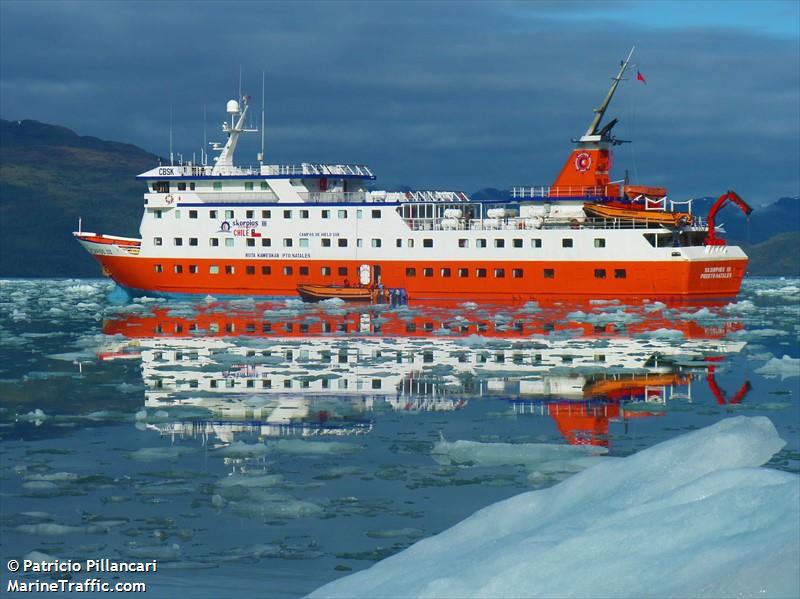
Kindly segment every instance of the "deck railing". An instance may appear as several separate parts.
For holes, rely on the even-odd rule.
[[[475,231],[524,230],[528,231],[562,229],[596,229],[600,230],[617,229],[664,229],[663,223],[645,218],[639,219],[623,219],[589,218],[580,219],[567,217],[550,217],[540,220],[533,218],[508,217],[495,219],[489,218],[467,220],[419,218],[408,218],[404,220],[412,230],[468,230]],[[692,224],[693,228],[706,228],[705,218],[695,217]]]

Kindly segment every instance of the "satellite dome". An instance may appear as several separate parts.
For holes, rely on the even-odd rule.
[[[235,114],[239,113],[239,104],[236,100],[232,99],[227,102],[227,106],[226,111],[230,114]]]

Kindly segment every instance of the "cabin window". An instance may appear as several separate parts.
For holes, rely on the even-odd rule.
[[[476,242],[476,247],[480,248],[484,248],[487,247],[487,240],[485,239],[477,239]]]
[[[189,218],[192,219],[197,219],[198,217],[198,211],[196,210],[189,210]]]
[[[261,181],[260,184],[260,189],[264,191],[269,190],[269,186],[267,182],[265,181]]]
[[[371,241],[371,246],[377,248],[381,247],[381,239],[379,238],[373,238]]]
[[[156,274],[157,273],[162,273],[163,271],[162,265],[160,264],[155,264],[154,266]]]
[[[477,268],[476,271],[476,277],[479,278],[486,278],[487,274],[487,272],[485,268]]]
[[[262,238],[261,241],[261,246],[264,247],[270,247],[271,245],[271,238]]]
[[[516,248],[522,248],[523,246],[523,240],[519,238],[515,238],[514,240],[513,238],[513,247]]]
[[[153,191],[157,193],[169,193],[170,189],[170,185],[169,181],[158,181],[153,184]]]
[[[174,239],[174,245],[177,246],[182,246],[182,242],[183,242],[182,238],[178,237],[177,237],[175,238]]]
[[[254,247],[255,245],[255,239],[253,238],[247,238],[246,241],[246,245],[249,247]]]
[[[210,210],[209,212],[209,216],[211,219],[215,219],[218,218],[218,211],[216,210]]]
[[[372,211],[371,209],[371,217],[374,219],[380,219],[381,217],[381,210],[377,209],[373,209]]]
[[[543,277],[547,279],[553,279],[555,275],[554,270],[555,269],[544,269],[543,272]]]
[[[523,278],[523,270],[521,269],[512,269],[512,278]]]
[[[328,266],[325,266],[321,267],[321,274],[324,276],[329,276],[333,273],[332,272],[331,268]]]
[[[303,238],[299,239],[299,247],[309,247],[309,239],[307,238]]]
[[[228,274],[233,274],[235,273],[235,269],[234,266],[230,265],[226,265],[225,268],[225,273]]]
[[[462,248],[466,248],[469,247],[469,240],[465,238],[460,238],[458,241],[458,247]]]
[[[359,248],[363,246],[363,239],[359,238],[358,237],[356,241],[357,243],[357,247],[359,247]]]
[[[459,268],[458,271],[458,277],[463,278],[468,278],[469,276],[469,269],[465,268]]]
[[[325,209],[321,211],[321,218],[324,219],[329,219],[330,217],[330,210]]]
[[[219,239],[217,238],[210,238],[209,241],[210,246],[215,247],[219,246]]]
[[[225,247],[234,247],[234,239],[232,238],[226,238],[225,241]]]
[[[160,209],[156,209],[155,211],[154,209],[154,218],[157,219],[161,219],[162,217],[162,212]]]
[[[302,276],[308,276],[309,274],[309,267],[307,266],[300,266],[299,269],[299,274]]]
[[[181,191],[185,191],[186,189],[186,183],[184,182],[178,182],[177,187],[178,190]]]
[[[218,274],[219,272],[219,267],[216,265],[210,265],[209,268],[209,274]]]
[[[198,266],[196,265],[189,265],[189,273],[192,274],[197,274],[199,271]]]
[[[322,238],[321,241],[321,246],[324,247],[331,247],[331,239],[327,238]]]
[[[338,269],[337,271],[339,276],[347,276],[348,272],[348,271],[347,267],[338,267]]]
[[[249,275],[255,275],[255,266],[249,265],[247,266],[246,267],[246,274]]]
[[[286,219],[291,219],[292,217],[292,211],[290,210],[284,210],[283,213],[283,218]]]
[[[604,269],[594,269],[594,277],[600,279],[605,279],[606,277],[606,270]]]
[[[440,275],[442,277],[451,277],[451,269],[446,267],[445,268],[441,268]]]
[[[222,182],[220,181],[216,181],[214,182],[213,183],[213,190],[218,191],[222,189]]]
[[[192,246],[197,246],[198,244],[198,238],[191,237],[190,239],[189,237],[189,245]]]
[[[614,278],[617,279],[625,279],[626,277],[626,269],[614,269]]]
[[[363,217],[363,210],[361,209],[357,209],[356,214],[356,218],[358,219],[362,219]]]
[[[425,238],[427,239],[423,239],[423,247],[428,248],[432,248],[434,245],[433,239],[429,238]]]
[[[271,275],[271,267],[269,266],[262,266],[261,269],[261,274],[264,275]]]
[[[402,246],[402,239],[398,238],[396,240],[396,247],[401,248]]]
[[[193,191],[194,191],[196,187],[195,182],[190,182],[189,185],[189,189]]]
[[[252,191],[254,187],[254,185],[252,181],[247,181],[244,183],[244,187],[246,191]]]
[[[154,245],[157,246],[161,246],[162,244],[162,238],[160,237],[155,237],[154,240]]]
[[[494,271],[494,277],[497,278],[504,278],[505,276],[505,269],[501,268],[495,268]]]
[[[409,248],[413,248],[414,246],[414,240],[412,239],[407,239],[407,247]]]
[[[283,246],[286,247],[292,247],[293,245],[293,240],[290,238],[284,238],[283,241]]]
[[[176,264],[173,269],[175,274],[181,274],[183,271],[182,265],[178,264]]]
[[[174,212],[174,216],[176,220],[180,219],[181,217],[181,213],[180,209],[175,209]]]
[[[406,267],[405,273],[406,277],[415,277],[416,275],[416,269],[412,267],[408,267],[407,269]]]
[[[224,214],[226,219],[233,219],[234,217],[234,211],[232,210],[225,210]]]
[[[344,238],[339,238],[337,243],[339,247],[347,247],[348,243],[348,240]]]
[[[573,246],[573,239],[571,238],[562,238],[562,247],[565,248],[572,248]]]
[[[265,219],[270,218],[271,218],[271,210],[262,210],[261,213],[261,217]]]
[[[346,219],[347,217],[347,210],[338,210],[337,215],[339,219]]]
[[[293,273],[293,267],[289,266],[285,266],[284,268],[283,266],[283,274],[286,275],[292,275]]]
[[[433,268],[428,267],[424,267],[426,268],[423,268],[423,276],[426,277],[433,277]]]
[[[246,210],[246,217],[247,219],[251,219],[255,218],[255,211],[253,210]]]
[[[309,217],[309,210],[300,210],[300,218],[303,219],[308,219]]]
[[[606,240],[603,238],[595,238],[594,241],[594,247],[597,248],[605,248],[606,246]]]
[[[531,248],[541,248],[542,246],[542,240],[539,238],[532,238],[531,241]]]
[[[505,240],[503,239],[495,239],[494,242],[494,247],[498,248],[502,248],[505,247]]]

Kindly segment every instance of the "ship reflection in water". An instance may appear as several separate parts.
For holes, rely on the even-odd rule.
[[[720,316],[713,306],[669,306],[647,302],[632,307],[604,301],[580,305],[418,305],[391,309],[381,306],[353,306],[334,301],[312,306],[293,300],[263,303],[235,301],[175,305],[122,314],[104,323],[104,333],[114,336],[114,344],[99,356],[105,360],[140,358],[145,389],[146,426],[162,435],[197,438],[214,447],[223,447],[243,438],[303,437],[369,434],[377,414],[389,411],[454,411],[488,398],[506,400],[516,416],[551,418],[567,444],[605,446],[613,443],[608,424],[662,416],[671,402],[692,402],[694,384],[704,383],[720,404],[742,402],[751,386],[747,380],[730,396],[715,381],[715,371],[728,355],[740,352],[745,343],[728,338],[741,326]],[[176,407],[186,417],[171,417]],[[168,407],[170,418],[158,419]]]

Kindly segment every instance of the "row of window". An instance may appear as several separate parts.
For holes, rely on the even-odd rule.
[[[507,272],[510,273],[511,278],[524,278],[524,269],[516,268],[508,270],[504,268],[493,268],[492,273],[494,278],[506,278]],[[459,267],[454,270],[458,278],[470,278],[470,269],[465,267]],[[474,268],[474,278],[488,278],[489,268]],[[441,267],[438,275],[443,278],[451,278],[453,274],[453,269],[449,267]],[[626,269],[613,269],[613,279],[627,279]],[[594,279],[607,279],[607,270],[603,268],[594,269]],[[430,278],[434,277],[435,268],[431,267],[423,267],[421,271],[422,277]],[[552,279],[556,278],[556,271],[552,268],[545,268],[542,272],[543,278]],[[333,269],[329,266],[321,266],[320,275],[328,277],[333,275]],[[409,278],[417,277],[417,267],[406,267],[405,276]],[[311,269],[307,266],[298,266],[298,272],[299,276],[309,276]],[[256,275],[256,265],[245,265],[245,275]],[[290,276],[294,274],[294,266],[283,266],[282,271],[283,275]],[[236,267],[232,265],[224,265],[224,273],[231,275],[236,274]],[[337,276],[348,277],[348,267],[337,267]],[[260,274],[267,276],[272,274],[271,266],[260,266]],[[209,265],[208,274],[220,274],[220,265]],[[199,267],[195,265],[188,265],[188,274],[199,274]],[[175,264],[172,271],[176,274],[184,273],[183,265]],[[155,273],[163,273],[164,269],[162,264],[154,264]]]
[[[258,213],[262,219],[272,219],[272,209],[256,211],[256,210],[245,210],[245,219],[254,219]],[[228,209],[222,211],[214,209],[209,210],[209,219],[219,219],[221,211],[224,219],[232,219],[236,218],[234,210]],[[339,209],[335,211],[338,219],[348,219],[348,209]],[[310,219],[310,211],[306,209],[301,209],[297,211],[300,219]],[[294,215],[294,211],[289,209],[275,212],[282,212],[283,219],[292,219]],[[330,219],[334,211],[324,208],[321,212],[321,219]],[[372,219],[379,219],[383,216],[380,209],[371,209],[370,214]],[[191,208],[188,212],[188,219],[199,219],[199,211]],[[161,208],[153,210],[154,218],[159,219],[163,218],[164,212]],[[181,219],[183,214],[181,209],[175,209],[173,212],[175,219]],[[363,218],[365,212],[361,209],[356,209],[356,217],[359,219]]]

